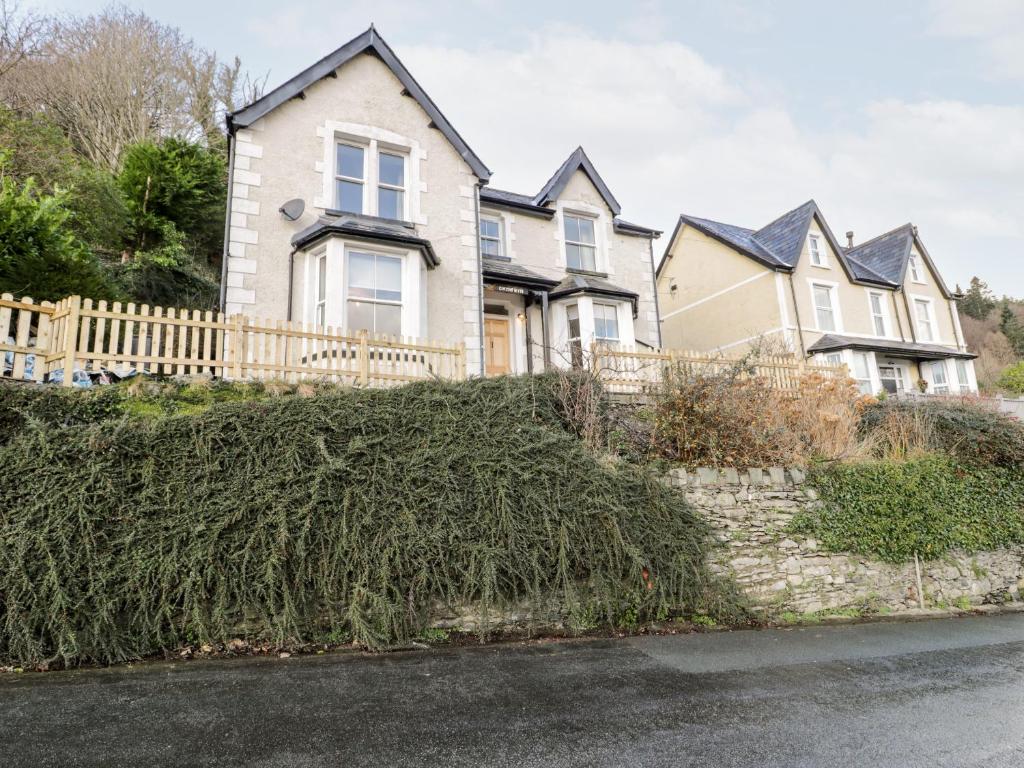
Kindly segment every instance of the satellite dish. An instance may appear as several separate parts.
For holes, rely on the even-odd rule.
[[[303,199],[292,199],[283,204],[278,211],[289,221],[295,221],[302,216],[305,206]]]

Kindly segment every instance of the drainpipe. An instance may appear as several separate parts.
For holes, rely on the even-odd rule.
[[[789,271],[788,276],[794,310],[794,315],[797,327],[801,350],[802,357],[806,360],[807,354],[803,331],[796,294],[793,277],[793,273]]]
[[[542,306],[542,332],[543,354],[543,362],[544,372],[548,371],[551,367],[549,323],[549,296],[547,290],[541,294]]]
[[[955,300],[947,299],[947,303],[953,331],[954,339],[959,349],[966,349],[966,342],[958,330],[958,324],[954,309],[955,304]]]
[[[653,246],[654,237],[649,237],[649,246],[650,258],[652,269],[652,284],[656,315],[657,341],[657,346],[660,350],[662,346],[662,334],[660,309],[658,296],[656,271],[654,259]]]
[[[917,343],[916,332],[909,302],[909,301],[905,292],[901,286],[900,291],[903,297],[906,312],[908,320],[908,323],[911,333],[912,342]]]
[[[226,208],[224,235],[224,243],[222,253],[222,262],[219,301],[219,311],[224,312],[226,303],[226,279],[228,271],[230,227],[234,168],[235,163],[234,142],[233,132],[229,130],[227,138],[229,159],[227,185]]]
[[[288,296],[287,315],[286,320],[291,323],[293,312],[293,294],[294,272],[294,257],[298,249],[293,249],[289,255],[288,284]]]
[[[480,191],[482,184],[478,178],[475,188],[474,200],[475,210],[475,236],[478,273],[478,288],[479,292],[478,309],[479,348],[480,362],[480,376],[486,376],[484,348],[484,291],[482,269],[482,252],[480,244]]]
[[[893,308],[898,330],[899,330],[900,340],[904,342],[906,341],[906,337],[902,325],[902,321],[899,314],[899,307],[896,301],[894,295]],[[897,288],[897,293],[899,290]]]

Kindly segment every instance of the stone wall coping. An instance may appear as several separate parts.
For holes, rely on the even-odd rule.
[[[679,467],[668,470],[668,474],[672,485],[679,487],[709,488],[761,486],[759,487],[792,488],[802,486],[806,481],[807,473],[806,469],[793,467],[770,467],[748,468],[720,467]]]

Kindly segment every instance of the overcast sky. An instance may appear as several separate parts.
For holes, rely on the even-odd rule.
[[[137,0],[128,2],[227,57],[238,53],[249,70],[269,74],[269,86],[277,85],[364,30],[372,22],[493,173],[492,186],[534,194],[569,153],[581,143],[622,205],[622,218],[669,231],[680,211],[754,228],[814,197],[839,238],[851,228],[860,242],[908,221],[918,224],[924,242],[951,284],[979,275],[997,292],[1024,297],[1024,0],[895,0],[748,2],[740,0],[607,2],[406,0],[245,0]],[[28,5],[73,12],[99,10],[106,3],[90,0],[29,0]]]

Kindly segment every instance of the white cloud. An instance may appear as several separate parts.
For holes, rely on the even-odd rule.
[[[816,124],[803,125],[764,93],[746,88],[726,72],[681,43],[606,40],[563,27],[539,30],[521,50],[404,47],[401,56],[478,153],[495,170],[494,187],[534,193],[575,146],[582,143],[623,206],[623,217],[668,230],[681,210],[755,228],[812,197],[819,201],[837,232],[855,229],[859,241],[910,220],[920,226],[922,235],[951,283],[964,282],[975,272],[990,276],[999,289],[1024,296],[1024,271],[1016,266],[1024,248],[1019,212],[1024,210],[1024,108],[972,104],[956,101],[882,101],[855,109],[857,131],[818,131]]]
[[[977,41],[989,61],[991,72],[994,76],[1012,79],[1024,79],[1024,4],[1017,0],[931,0],[932,17],[927,30],[932,35],[957,39],[968,39]]]

